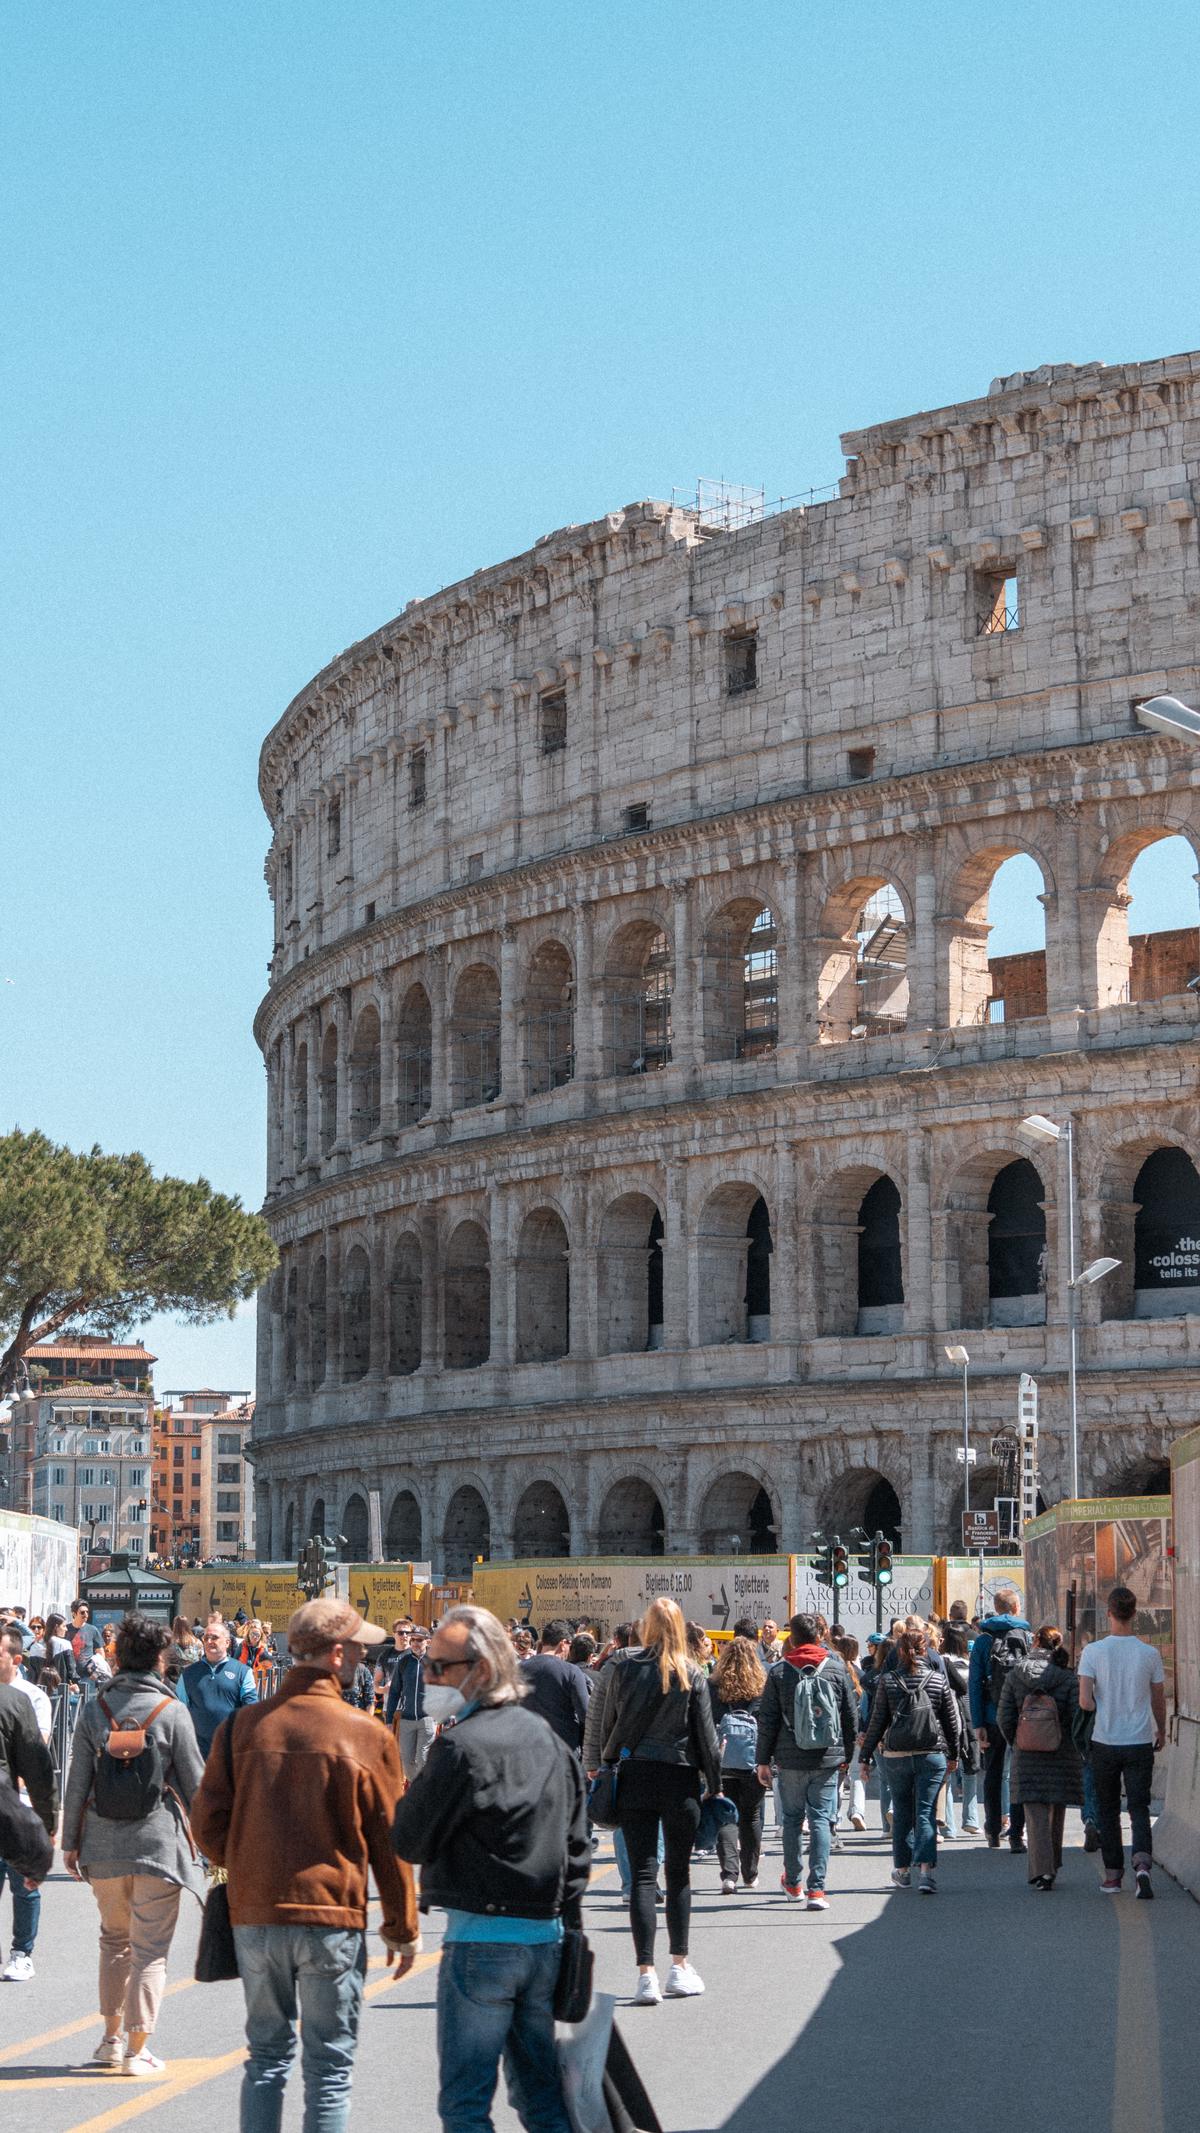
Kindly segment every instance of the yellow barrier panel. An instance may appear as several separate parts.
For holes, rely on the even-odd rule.
[[[414,1584],[411,1563],[382,1566],[348,1565],[348,1594],[351,1605],[367,1619],[390,1631],[394,1620],[408,1616],[413,1612]]]
[[[472,1577],[475,1600],[506,1622],[512,1617],[540,1628],[554,1617],[585,1618],[607,1634],[619,1621],[639,1619],[652,1599],[663,1596],[676,1599],[687,1618],[708,1629],[730,1629],[738,1618],[786,1620],[789,1609],[790,1559],[782,1556],[751,1558],[654,1558],[566,1559],[544,1562],[478,1564]]]
[[[190,1621],[198,1617],[203,1620],[217,1608],[231,1622],[240,1608],[247,1616],[271,1620],[275,1634],[284,1630],[291,1614],[303,1603],[305,1596],[296,1585],[295,1572],[265,1569],[254,1564],[219,1569],[215,1567],[185,1577],[180,1598],[180,1612]]]

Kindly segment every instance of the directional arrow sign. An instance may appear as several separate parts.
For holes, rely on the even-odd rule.
[[[210,1614],[216,1612],[219,1605],[215,1585],[210,1590],[209,1608]]]
[[[358,1602],[359,1611],[365,1620],[369,1617],[370,1609],[370,1595],[365,1585]]]
[[[724,1582],[720,1589],[720,1596],[719,1607],[715,1596],[710,1596],[714,1617],[720,1612],[721,1620],[713,1623],[717,1627],[723,1630],[727,1628],[730,1611],[730,1603]]]
[[[251,1595],[251,1610],[253,1615],[257,1618],[259,1611],[259,1602],[256,1588],[252,1588]]]
[[[519,1597],[518,1606],[527,1623],[532,1612],[533,1598],[529,1583],[527,1580]]]

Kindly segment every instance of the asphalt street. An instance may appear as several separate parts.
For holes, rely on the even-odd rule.
[[[1192,2133],[1200,2125],[1196,2057],[1200,2010],[1200,1908],[1160,1874],[1154,1904],[1101,1897],[1097,1860],[1084,1855],[1077,1823],[1057,1889],[1047,1897],[1027,1891],[1024,1860],[965,1839],[944,1848],[936,1898],[889,1888],[890,1854],[873,1828],[830,1862],[831,1911],[812,1915],[782,1898],[775,1833],[770,1832],[759,1892],[720,1897],[714,1860],[695,1861],[692,1957],[707,1984],[705,1997],[641,2010],[618,2006],[618,2020],[668,2133],[879,2133],[928,2133],[932,2124],[1024,2130],[1035,2116],[1069,2133]],[[142,2120],[148,2133],[225,2133],[236,2126],[241,2044],[240,1987],[196,1985],[190,1978],[199,1911],[186,1900],[155,2045],[169,2064],[162,2078],[138,2083],[87,2065],[100,2031],[96,2005],[96,1911],[89,1891],[57,1874],[47,1886],[33,1983],[0,1987],[0,2124],[45,2133],[103,2133]],[[439,1936],[432,1930],[413,1974],[397,1986],[374,1956],[363,2019],[352,2124],[360,2130],[404,2127],[437,2133],[434,2015]],[[600,1988],[628,1999],[634,1980],[631,1943],[608,1849],[600,1853],[588,1910]],[[285,2109],[285,2128],[299,2128],[302,2102],[296,2076]],[[507,2133],[518,2123],[499,2097],[495,2122]],[[10,1942],[7,1893],[0,1937]]]

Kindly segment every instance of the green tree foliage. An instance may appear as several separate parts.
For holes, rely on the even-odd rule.
[[[70,1329],[115,1338],[154,1312],[171,1312],[196,1325],[234,1316],[237,1304],[250,1298],[275,1266],[277,1254],[264,1221],[243,1209],[238,1199],[215,1192],[207,1182],[156,1176],[142,1155],[79,1154],[54,1144],[39,1132],[0,1135],[0,1336],[9,1342],[0,1359],[0,1394],[11,1389],[21,1357],[32,1344]]]

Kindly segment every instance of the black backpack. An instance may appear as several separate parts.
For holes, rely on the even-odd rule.
[[[160,1743],[150,1732],[154,1720],[174,1699],[168,1696],[161,1699],[142,1723],[121,1723],[114,1718],[103,1694],[96,1699],[110,1727],[106,1740],[97,1751],[93,1786],[92,1803],[95,1813],[103,1819],[124,1823],[140,1822],[162,1804],[166,1790],[166,1765]]]
[[[1032,1647],[1032,1637],[1028,1631],[1014,1628],[1001,1635],[990,1633],[991,1651],[989,1656],[988,1693],[992,1705],[998,1710],[1006,1681],[1011,1670],[1027,1656]]]
[[[927,1676],[916,1678],[897,1672],[887,1676],[899,1692],[900,1702],[887,1730],[886,1745],[888,1751],[915,1755],[941,1752],[943,1747],[942,1735],[925,1685]]]

